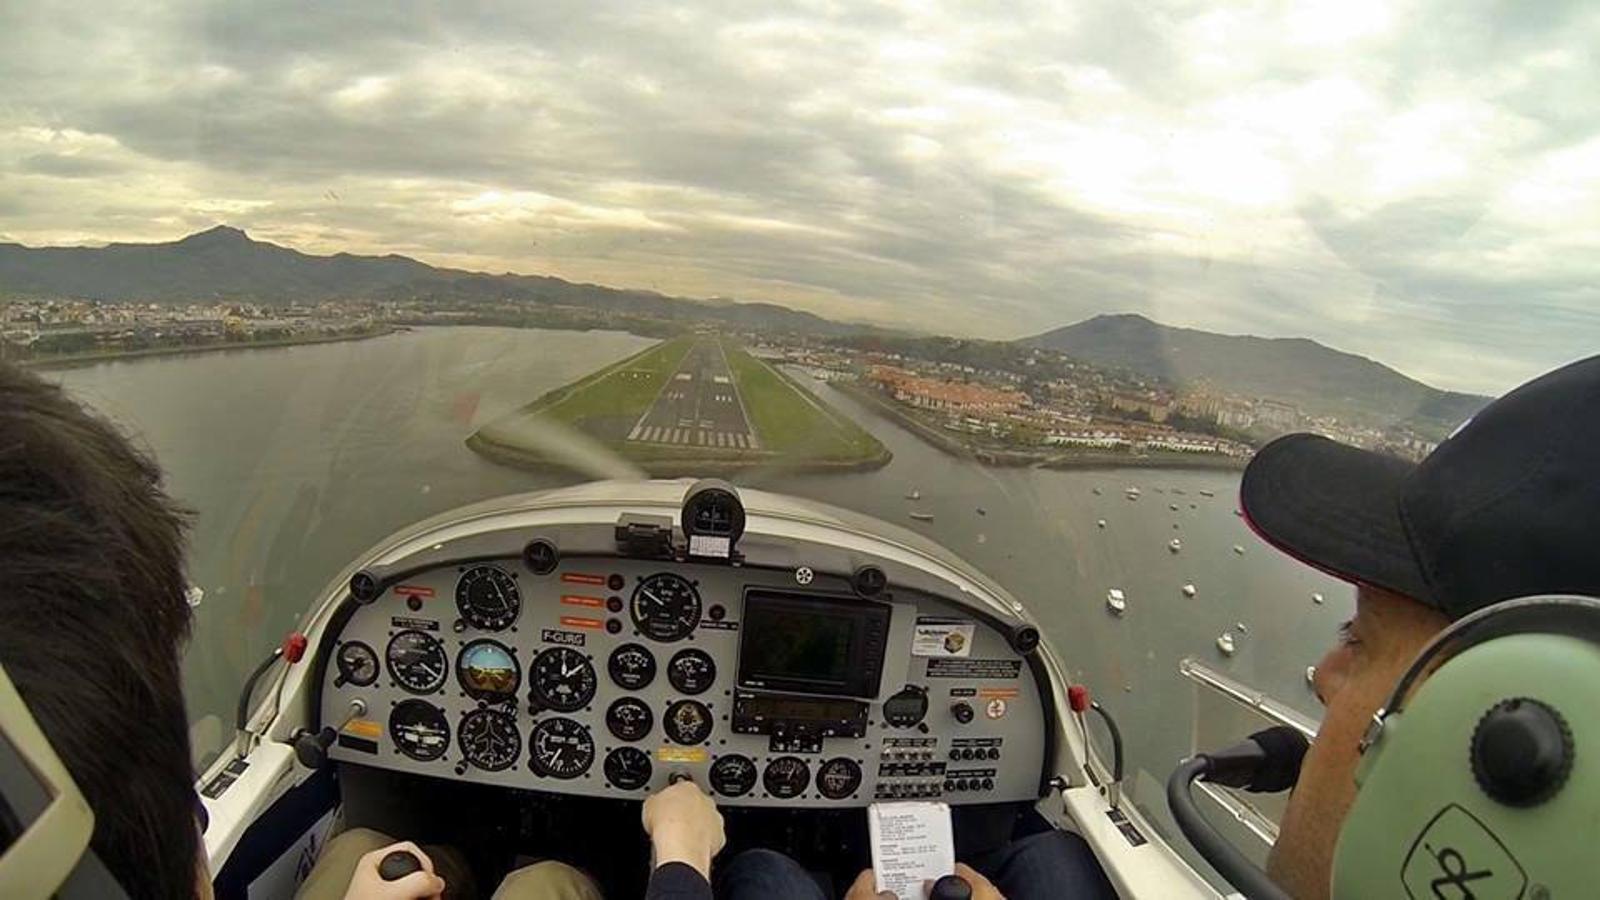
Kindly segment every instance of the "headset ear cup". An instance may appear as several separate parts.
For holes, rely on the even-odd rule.
[[[1600,645],[1587,637],[1542,632],[1501,634],[1464,648],[1420,682],[1402,710],[1386,717],[1366,748],[1357,773],[1358,793],[1341,829],[1332,874],[1333,897],[1436,896],[1517,897],[1537,883],[1552,896],[1589,896],[1600,881],[1600,856],[1588,848],[1594,811],[1600,808],[1600,762],[1594,761],[1600,742],[1600,706],[1593,701],[1600,684]]]

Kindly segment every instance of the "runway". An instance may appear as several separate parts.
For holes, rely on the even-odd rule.
[[[760,449],[759,441],[750,425],[724,352],[716,338],[701,337],[689,350],[650,406],[628,434],[627,441],[720,449],[749,450]]]

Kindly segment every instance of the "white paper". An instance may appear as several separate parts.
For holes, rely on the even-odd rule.
[[[921,657],[970,657],[976,627],[974,622],[966,621],[920,619],[915,623],[911,655]]]
[[[926,895],[923,884],[954,872],[955,858],[949,805],[936,802],[872,803],[868,818],[872,859],[877,891],[891,891],[901,900],[922,900]]]

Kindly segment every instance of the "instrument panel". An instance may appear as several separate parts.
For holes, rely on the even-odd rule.
[[[356,609],[334,643],[321,689],[321,721],[340,730],[329,755],[339,762],[514,788],[593,796],[643,797],[677,773],[688,775],[727,805],[843,807],[884,799],[937,798],[956,804],[1037,799],[1041,788],[1047,709],[1032,671],[999,631],[960,605],[930,594],[891,588],[869,599],[854,595],[848,579],[804,570],[596,556],[564,558],[553,571],[537,575],[519,559],[441,567],[408,577]],[[347,721],[352,700],[366,703],[367,716]]]

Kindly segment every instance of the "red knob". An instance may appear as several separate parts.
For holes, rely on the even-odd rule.
[[[1075,684],[1068,687],[1068,699],[1071,710],[1076,713],[1083,713],[1090,707],[1091,701],[1089,689],[1085,685]]]
[[[284,658],[291,664],[297,663],[303,657],[308,645],[308,638],[301,632],[292,632],[285,638],[282,648]]]

